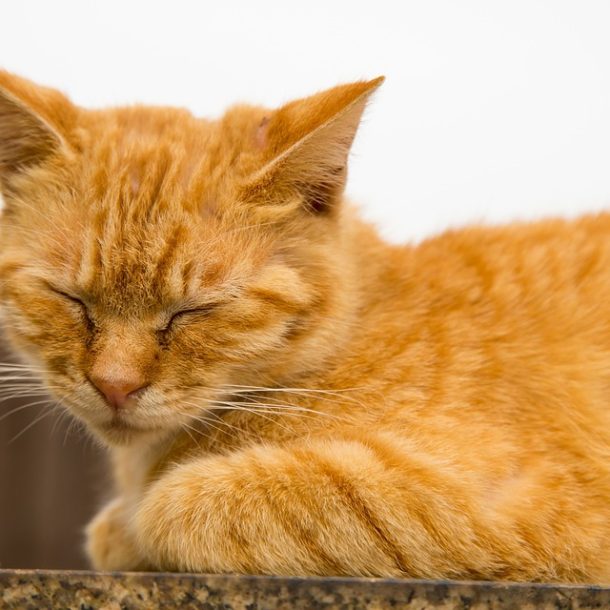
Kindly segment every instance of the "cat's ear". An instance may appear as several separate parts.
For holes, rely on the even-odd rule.
[[[312,96],[289,103],[262,119],[255,134],[255,143],[259,156],[259,167],[250,178],[247,185],[247,199],[270,210],[275,209],[281,215],[296,207],[301,207],[315,214],[330,214],[345,185],[348,155],[369,96],[385,81],[383,76],[367,82],[360,82],[339,86]]]
[[[75,107],[60,93],[54,90],[39,86],[25,79],[0,70],[0,186],[5,194],[10,194],[18,177],[29,169],[40,164],[59,151],[70,149],[65,134],[70,129],[75,113]]]

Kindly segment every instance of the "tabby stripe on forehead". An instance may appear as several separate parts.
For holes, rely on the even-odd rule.
[[[151,221],[156,211],[157,214],[165,207],[162,195],[166,182],[170,181],[171,156],[168,150],[164,148],[158,151],[158,156],[152,168],[146,167],[147,176],[145,182],[140,186],[141,196],[137,207],[137,211],[143,214],[144,218],[147,222]]]
[[[88,288],[92,289],[99,280],[98,273],[103,269],[103,236],[107,222],[108,212],[107,207],[103,206],[95,213],[92,225],[93,242],[90,249],[91,257],[89,263],[93,272],[88,279]]]
[[[188,294],[194,268],[194,264],[192,260],[187,260],[183,265],[181,271],[182,294],[186,295]]]
[[[170,236],[166,241],[156,264],[156,268],[152,279],[153,287],[161,287],[165,282],[166,276],[169,268],[176,248],[183,239],[185,235],[185,230],[181,225],[177,225],[173,230]]]

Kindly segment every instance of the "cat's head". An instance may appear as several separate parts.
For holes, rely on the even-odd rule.
[[[337,346],[349,304],[344,290],[351,277],[342,248],[341,198],[348,154],[367,99],[383,79],[346,85],[286,105],[274,111],[244,106],[232,108],[218,121],[199,120],[184,110],[138,106],[97,111],[81,109],[57,92],[0,71],[0,181],[4,202],[0,225],[0,310],[5,331],[18,351],[38,365],[50,390],[67,408],[110,444],[179,428],[228,391],[230,384],[284,383],[310,369],[322,366]]]

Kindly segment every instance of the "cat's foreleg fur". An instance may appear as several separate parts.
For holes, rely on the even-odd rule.
[[[454,575],[486,576],[495,574],[503,562],[493,549],[499,540],[491,540],[483,525],[476,522],[475,511],[454,493],[453,482],[433,476],[420,465],[407,466],[403,456],[395,460],[384,446],[349,440],[312,440],[294,445],[252,447],[227,456],[199,458],[172,468],[149,488],[135,516],[134,525],[140,552],[159,570],[259,573],[293,575],[443,576]],[[524,559],[507,538],[505,550],[520,560]]]

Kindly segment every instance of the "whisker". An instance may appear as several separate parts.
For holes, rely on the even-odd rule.
[[[67,440],[67,438],[72,428],[75,424],[76,423],[76,419],[75,418],[71,418],[70,422],[64,434],[62,445],[63,446],[65,447]]]
[[[43,367],[37,365],[31,364],[27,364],[15,362],[0,362],[0,370],[5,368],[9,369],[16,369],[37,370],[42,370]]]
[[[264,414],[271,416],[277,416],[275,417],[267,417],[265,418],[281,426],[278,416],[295,418],[296,417],[307,419],[312,419],[315,417],[310,414],[299,412],[292,412],[284,410],[276,410],[259,406],[252,408],[222,405],[214,408],[220,411],[226,410],[229,411],[236,411],[258,415],[264,418]]]
[[[265,392],[268,391],[293,392],[304,393],[318,393],[336,395],[341,395],[341,394],[353,391],[361,391],[367,388],[350,388],[334,390],[330,390],[315,388],[298,388],[285,386],[271,387],[249,385],[231,384],[223,384],[223,387],[238,388],[242,388],[248,390]]]
[[[332,402],[339,402],[339,399],[348,401],[363,407],[367,407],[363,402],[347,394],[350,392],[371,390],[368,388],[352,388],[336,390],[329,390],[314,388],[271,387],[241,385],[233,384],[226,384],[221,387],[230,389],[235,388],[233,392],[238,394],[257,393],[282,393],[300,395],[306,397],[310,396],[317,398],[321,397]]]
[[[66,412],[60,411],[57,414],[52,427],[51,430],[50,435],[53,436],[57,428],[64,418]]]
[[[207,415],[215,417],[215,421],[226,429],[228,429],[237,433],[244,433],[250,438],[252,438],[253,432],[237,426],[227,421],[218,414],[215,410],[213,411],[207,411]],[[205,421],[209,424],[209,420],[205,419]],[[222,430],[223,432],[226,430]]]
[[[51,435],[53,435],[56,429],[65,419],[69,417],[69,413],[62,402],[58,400],[58,405],[63,408],[59,411],[51,431]]]
[[[37,380],[29,379],[8,379],[4,380],[0,379],[0,388],[13,387],[29,388],[27,387],[42,389],[46,388],[53,389],[59,389],[60,386],[52,384],[43,383]]]
[[[256,409],[260,408],[288,412],[300,412],[314,416],[326,417],[340,421],[350,421],[349,418],[331,413],[297,405],[281,403],[276,400],[272,403],[256,401],[252,398],[246,396],[246,401],[216,401],[216,403],[230,405],[236,407],[250,406]],[[275,400],[272,396],[267,400]]]
[[[13,381],[18,381],[24,383],[28,382],[33,383],[37,383],[42,385],[42,382],[36,377],[25,374],[16,374],[12,371],[11,374],[0,374],[0,382]]]
[[[86,426],[78,419],[74,417],[69,417],[69,424],[64,434],[63,442],[63,446],[65,446],[68,437],[70,433],[75,432],[87,432]],[[84,434],[84,437],[87,442],[93,442],[93,436],[90,434]],[[67,411],[64,412],[69,415]],[[78,440],[82,440],[82,438]]]
[[[209,410],[205,410],[204,412],[198,415],[186,412],[181,412],[182,415],[186,415],[192,420],[210,426],[220,432],[224,432],[224,429],[219,428],[209,421],[208,416],[213,416],[221,423],[225,426],[240,432],[242,430],[229,423],[223,420],[215,413]],[[198,407],[201,406],[195,403],[185,402],[184,404],[192,406]],[[203,434],[201,431],[198,433]]]
[[[4,390],[0,390],[0,403],[12,399],[17,399],[25,397],[36,396],[49,396],[49,392],[45,389],[27,388],[11,388]]]
[[[191,430],[197,433],[199,433],[200,432],[193,427],[186,423],[183,423],[181,427],[182,427],[189,436],[193,442],[194,443],[196,444],[197,442],[193,436],[192,435],[190,431]]]
[[[46,391],[46,388],[27,385],[15,384],[10,384],[12,385],[2,386],[0,384],[0,394],[9,394],[15,392],[16,394],[30,391],[35,392],[42,392]]]
[[[11,415],[26,409],[32,407],[42,404],[47,404],[52,401],[49,399],[37,401],[16,407],[5,413],[0,417],[0,422],[7,418]]]
[[[264,411],[275,414],[296,415],[300,415],[312,418],[315,415],[319,415],[336,418],[336,416],[324,412],[320,412],[302,407],[293,405],[263,403],[257,402],[248,402],[216,401],[215,405],[225,405],[227,409],[231,408],[252,411]]]
[[[221,401],[214,401],[211,405],[212,409],[216,407],[220,410],[233,409],[231,410],[246,412],[259,416],[274,424],[279,426],[288,432],[292,431],[287,427],[277,418],[270,417],[265,413],[270,413],[262,408],[252,408],[239,403],[232,403]],[[277,416],[277,412],[272,414]]]
[[[51,408],[47,407],[47,410],[40,415],[29,424],[26,426],[10,440],[8,444],[12,443],[19,438],[35,425],[44,419],[49,415],[53,413],[52,405]]]
[[[226,428],[234,431],[238,433],[245,433],[250,437],[252,436],[252,432],[234,425],[220,417],[220,415],[208,409],[198,415],[186,412],[179,412],[180,414],[188,416],[192,420],[206,425],[222,434],[226,432]],[[209,416],[214,416],[216,422],[224,427],[224,429],[219,427],[210,421]],[[199,404],[186,402],[183,404],[201,408]],[[204,434],[203,430],[198,433]]]

